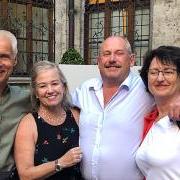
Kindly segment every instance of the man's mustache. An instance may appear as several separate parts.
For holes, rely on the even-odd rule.
[[[104,66],[106,67],[104,68],[109,68],[113,67],[117,68],[121,68],[123,66],[116,64],[109,64]]]

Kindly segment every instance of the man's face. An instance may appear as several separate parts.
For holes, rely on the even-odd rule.
[[[8,80],[8,79],[11,74],[13,70],[13,67],[17,64],[16,59],[13,55],[11,44],[9,40],[10,39],[8,39],[4,37],[0,37],[0,84],[6,84]]]
[[[125,80],[129,73],[130,67],[134,65],[134,55],[129,54],[129,53],[126,47],[126,43],[124,39],[117,37],[111,37],[106,40],[105,40],[103,44],[102,44],[100,57],[98,59],[98,65],[102,78],[104,81],[108,81],[110,83],[116,82],[116,83],[120,84]]]

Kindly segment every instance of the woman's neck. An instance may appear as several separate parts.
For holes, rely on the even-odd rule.
[[[159,118],[161,118],[167,115],[169,111],[170,106],[169,108],[169,106],[173,98],[172,97],[170,98],[166,98],[162,97],[164,98],[155,98],[156,105],[159,113]]]
[[[66,113],[64,109],[64,108],[61,107],[61,106],[57,108],[50,108],[42,106],[41,105],[38,111],[38,114],[46,121],[50,124],[54,125],[58,125],[63,123],[66,117]]]

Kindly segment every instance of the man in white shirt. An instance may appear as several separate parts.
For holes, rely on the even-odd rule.
[[[100,72],[101,78],[92,79],[85,82],[78,88],[75,91],[72,95],[73,103],[81,109],[79,125],[80,131],[80,145],[83,151],[82,166],[82,173],[85,179],[90,180],[142,180],[143,178],[135,163],[135,153],[141,141],[143,126],[143,118],[146,113],[149,112],[153,105],[153,100],[146,91],[140,76],[131,72],[130,67],[134,65],[135,58],[130,45],[126,38],[118,36],[111,36],[102,43],[100,50],[100,55],[97,59]]]

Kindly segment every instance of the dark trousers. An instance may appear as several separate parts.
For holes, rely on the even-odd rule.
[[[6,172],[0,172],[0,180],[19,180],[19,178],[16,168],[13,168],[12,171]]]

